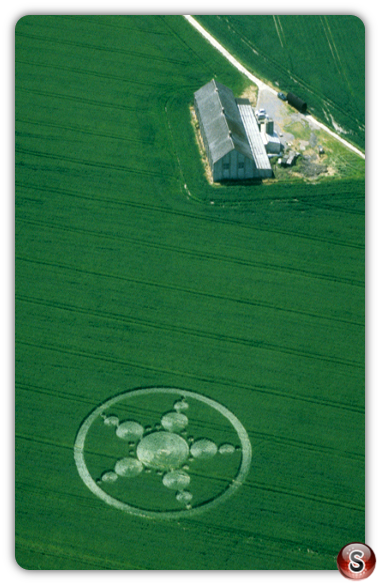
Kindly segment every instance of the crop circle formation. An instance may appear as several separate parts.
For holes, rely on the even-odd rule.
[[[177,518],[201,512],[226,500],[241,486],[249,471],[251,463],[251,445],[246,430],[234,414],[218,402],[198,393],[172,388],[147,388],[127,392],[111,398],[93,410],[80,426],[74,445],[74,456],[79,475],[90,490],[108,505],[135,515],[151,518]],[[145,425],[136,416],[136,410],[132,409],[133,415],[121,420],[119,415],[113,412],[119,407],[122,415],[127,411],[129,402],[149,398],[156,399],[161,396],[166,399],[173,398],[171,410],[162,414],[154,425]],[[212,409],[221,415],[220,419],[236,438],[235,442],[220,441],[220,422],[218,426],[219,433],[212,430],[189,434],[188,430],[199,406]],[[99,428],[106,438],[99,439],[112,462],[112,468],[104,469],[98,474],[90,472],[87,460],[91,455],[86,452],[89,443],[88,435],[99,432]],[[155,506],[150,497],[145,505],[130,503],[132,490],[141,492],[148,479],[152,482],[147,494],[154,493],[153,502],[164,501],[164,509]],[[218,477],[218,473],[212,474],[213,464],[215,470],[226,469],[221,475],[223,481]],[[118,451],[112,460],[112,445],[118,445]],[[209,481],[210,490],[207,485],[207,477],[212,477]],[[115,485],[119,490],[115,496]]]

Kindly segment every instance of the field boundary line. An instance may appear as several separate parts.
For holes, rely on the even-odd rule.
[[[275,536],[272,534],[269,535],[264,532],[259,532],[240,527],[235,528],[230,524],[223,525],[212,523],[210,517],[208,520],[207,526],[199,520],[194,518],[191,523],[201,527],[203,532],[207,529],[211,535],[214,530],[219,530],[230,535],[238,536],[240,541],[245,543],[254,537],[255,546],[268,546],[272,546],[274,543],[279,544],[291,551],[301,551],[301,547],[306,555],[307,545],[304,541],[295,541],[290,538]],[[336,555],[325,549],[318,548],[318,552],[315,550],[316,554],[327,557],[330,557],[336,561]],[[271,549],[270,553],[273,557],[277,555],[277,550],[273,551]],[[267,545],[263,545],[263,541],[267,541]],[[244,535],[244,541],[241,540]]]
[[[281,449],[285,444],[295,449],[308,450],[332,457],[343,457],[349,459],[354,459],[363,463],[365,456],[357,453],[346,451],[341,451],[337,448],[332,447],[325,445],[321,445],[310,443],[303,441],[298,441],[291,437],[277,436],[273,434],[254,430],[248,427],[247,431],[249,435],[269,444],[279,445]],[[79,399],[75,394],[55,390],[51,388],[46,388],[20,382],[15,384],[16,387],[25,392],[32,392],[56,398],[59,400],[66,400],[70,402],[77,402],[94,407],[94,398]],[[220,426],[208,421],[201,424],[194,423],[195,428],[201,430],[206,429],[211,432],[220,430]],[[147,408],[140,408],[135,406],[129,408],[129,412],[134,415],[138,416],[148,412],[153,416],[157,415],[155,411]],[[19,434],[22,439],[25,435]],[[25,436],[27,440],[31,437]],[[101,400],[99,397],[99,404]]]
[[[94,405],[94,400],[87,398],[80,398],[77,394],[65,392],[54,390],[33,384],[22,382],[16,382],[14,386],[22,391],[28,392],[32,392],[45,395],[56,398],[60,400],[68,400],[71,402],[77,402],[83,404],[90,405]]]
[[[354,506],[349,502],[344,502],[340,499],[334,499],[326,497],[322,495],[314,494],[308,494],[294,490],[294,489],[289,490],[284,486],[277,486],[269,485],[265,483],[251,480],[249,478],[244,482],[249,488],[284,494],[289,497],[301,498],[314,501],[318,503],[323,504],[347,508],[358,512],[360,511],[364,511],[364,506]],[[194,473],[195,476],[203,478],[208,478],[208,476],[203,473],[197,472],[199,473]]]
[[[337,357],[320,354],[313,352],[308,352],[301,349],[278,345],[262,341],[212,332],[194,328],[184,325],[180,325],[161,322],[109,312],[101,311],[73,305],[28,297],[21,295],[17,295],[16,299],[22,302],[40,305],[46,307],[58,310],[69,311],[75,313],[89,315],[103,319],[119,322],[142,328],[156,329],[184,335],[188,335],[202,339],[209,339],[221,343],[227,343],[240,345],[258,350],[271,351],[309,359],[314,359],[327,362],[354,368],[363,369],[364,367],[361,363]]]
[[[67,450],[72,451],[72,444],[66,444],[58,443],[43,437],[36,437],[35,434],[29,435],[24,434],[20,433],[16,433],[15,438],[22,441],[36,443],[49,446]],[[114,456],[109,454],[105,454],[103,450],[99,449],[90,448],[86,449],[87,454],[96,455],[101,455],[108,458],[109,460],[114,461]]]
[[[144,34],[153,34],[167,36],[171,36],[167,33],[162,31],[152,31],[154,30],[136,28],[125,26],[120,26],[108,23],[98,20],[95,21],[90,18],[86,18],[81,15],[81,21],[100,27],[106,27],[111,28],[115,30],[119,30],[120,32],[131,31]],[[76,16],[70,15],[69,14],[65,15],[61,14],[59,19],[73,20],[77,20]]]
[[[171,215],[179,215],[183,217],[209,222],[210,220],[214,222],[242,229],[264,233],[285,235],[289,237],[300,238],[338,246],[347,247],[361,250],[365,250],[365,245],[351,243],[304,233],[291,231],[272,227],[266,224],[258,225],[253,225],[237,220],[229,219],[218,216],[211,216],[182,210],[180,211],[172,208],[132,201],[112,199],[104,197],[95,196],[88,196],[71,190],[58,188],[56,187],[52,188],[23,183],[15,181],[15,186],[25,189],[31,189],[49,193],[53,192],[89,201],[97,201],[102,202],[107,205],[111,204],[123,207],[130,207],[147,210],[159,213],[165,213]],[[300,201],[306,205],[311,205],[316,206],[319,202],[314,202],[299,195]],[[342,208],[329,206],[328,209],[340,211],[346,211]],[[318,207],[322,207],[319,203]]]
[[[29,150],[16,147],[16,153],[43,158],[50,160],[57,160],[63,163],[68,163],[104,169],[112,169],[118,171],[140,175],[144,175],[156,177],[159,176],[164,177],[164,176],[175,179],[175,176],[169,173],[161,173],[149,170],[142,169],[138,169],[121,165],[117,165],[112,163],[103,163],[98,161],[94,161],[68,156],[64,156],[42,152]]]
[[[350,460],[354,459],[360,462],[364,462],[365,456],[351,451],[342,451],[335,447],[331,447],[327,445],[316,444],[303,441],[298,441],[291,437],[277,436],[272,433],[267,433],[247,427],[247,431],[249,435],[258,439],[262,442],[276,445],[282,449],[284,444],[288,445],[291,448],[310,451],[331,457],[342,457]],[[65,400],[72,402],[94,406],[94,398],[79,399],[76,394],[59,391],[52,389],[22,382],[16,382],[15,387],[20,390],[28,393],[32,392],[60,400]],[[203,429],[211,432],[220,430],[220,426],[206,420],[202,425],[195,423],[194,426],[201,431]],[[153,416],[157,415],[155,411],[147,408],[140,408],[135,406],[129,408],[129,412],[134,415],[139,416],[148,412]],[[30,437],[19,434],[20,438],[30,439]],[[99,397],[99,404],[101,400]]]
[[[97,238],[103,238],[116,241],[123,241],[138,246],[160,250],[168,251],[203,260],[211,260],[217,262],[241,266],[249,266],[263,271],[284,273],[307,278],[360,287],[365,287],[365,282],[359,279],[340,276],[335,277],[332,275],[314,272],[309,271],[305,269],[266,263],[262,261],[257,261],[214,253],[202,252],[196,249],[187,248],[179,246],[168,245],[129,236],[118,236],[95,231],[91,230],[65,226],[49,222],[21,218],[17,221],[24,223],[41,227],[47,229],[81,234]]]
[[[87,270],[83,268],[53,262],[38,260],[20,256],[16,256],[16,260],[69,271],[82,273],[104,278],[110,278],[136,284],[184,293],[197,296],[222,300],[226,302],[230,302],[252,306],[257,306],[271,310],[282,311],[293,314],[300,314],[312,318],[342,323],[364,328],[365,324],[337,317],[327,316],[317,314],[306,311],[278,306],[261,300],[254,300],[246,298],[241,298],[209,292],[171,284],[134,278],[105,272]]]
[[[82,359],[90,359],[108,362],[114,364],[121,365],[155,373],[167,374],[213,384],[218,384],[236,389],[237,388],[243,391],[256,392],[265,395],[272,395],[287,400],[294,400],[313,404],[317,404],[322,407],[335,408],[352,412],[357,414],[364,415],[365,411],[364,407],[357,406],[333,401],[326,399],[310,398],[305,396],[290,394],[259,386],[252,386],[223,378],[216,379],[215,376],[211,377],[204,375],[193,374],[187,371],[175,370],[131,361],[112,356],[93,353],[79,349],[66,347],[23,339],[18,339],[16,345],[23,345],[29,347],[47,351],[71,355],[75,356]]]
[[[317,445],[312,443],[308,443],[304,441],[298,441],[289,437],[277,436],[273,434],[253,430],[248,427],[249,435],[252,437],[260,438],[261,442],[266,442],[272,444],[279,445],[279,449],[283,448],[284,443],[289,447],[304,450],[316,452],[321,455],[325,455],[333,457],[343,457],[349,459],[349,460],[354,459],[361,462],[365,462],[365,456],[360,454],[347,451],[341,451],[340,449],[323,445]]]
[[[72,561],[79,561],[86,564],[95,566],[97,570],[111,570],[116,568],[122,570],[141,570],[142,567],[131,566],[124,563],[123,564],[113,559],[107,558],[108,564],[104,563],[104,557],[99,556],[90,556],[87,552],[83,553],[79,556],[69,553],[63,554],[59,545],[51,542],[47,543],[47,550],[45,544],[39,546],[33,538],[32,542],[24,537],[20,536],[16,532],[15,539],[16,548],[27,550],[27,551],[52,557],[55,559],[59,558]],[[25,483],[21,484],[23,490],[45,497],[47,493],[52,494],[46,490],[37,489],[31,490],[30,484]],[[68,497],[66,496],[80,498],[82,502],[87,502],[90,498],[70,493],[65,493],[54,491],[54,494],[58,494],[63,499]],[[84,504],[90,508],[94,506],[92,504]]]
[[[279,29],[279,25],[280,23],[276,21],[276,17],[277,16],[273,15],[273,18],[277,34],[280,41],[281,46],[284,50],[284,46],[283,41],[280,35]],[[281,29],[282,33],[283,32],[282,30],[282,26]]]
[[[29,33],[16,32],[16,36],[30,39],[37,40],[55,45],[61,45],[100,51],[124,55],[132,55],[138,58],[146,59],[150,61],[156,61],[184,66],[188,65],[189,63],[185,61],[180,61],[176,59],[169,59],[155,55],[151,55],[135,51],[131,51],[115,48],[108,48],[103,46],[66,40],[58,40],[53,37],[45,37],[38,35],[33,35]]]
[[[28,93],[45,97],[50,97],[70,101],[79,102],[83,104],[88,106],[92,106],[100,108],[105,108],[118,109],[124,111],[128,111],[135,112],[140,111],[143,109],[138,107],[133,107],[121,104],[116,104],[103,101],[98,101],[85,98],[81,96],[76,96],[65,94],[59,94],[54,92],[50,92],[33,89],[19,86],[17,89],[18,92]]]
[[[71,444],[66,444],[58,443],[55,441],[42,437],[37,437],[34,433],[31,435],[29,435],[21,433],[15,433],[15,438],[21,440],[34,442],[50,446],[52,446],[64,449],[71,450],[72,448]]]
[[[34,126],[50,128],[54,128],[61,129],[76,133],[89,135],[112,140],[120,141],[124,141],[147,145],[151,144],[150,141],[141,139],[134,138],[130,138],[125,136],[120,136],[87,130],[80,126],[71,126],[54,123],[49,123],[38,121],[30,120],[16,119],[15,121],[16,123],[27,124]],[[84,197],[87,199],[93,199],[90,197]]]
[[[333,41],[330,28],[329,27],[326,19],[324,15],[320,15],[320,19],[326,38],[332,57],[335,64],[338,70],[339,70],[339,65],[341,65],[338,53],[337,52],[335,44]]]
[[[335,507],[337,506],[360,512],[365,510],[364,506],[353,506],[351,502],[342,502],[341,499],[332,499],[325,497],[321,495],[310,494],[306,494],[292,490],[288,491],[285,487],[269,486],[265,484],[248,480],[246,481],[247,485],[253,488],[276,493],[284,494],[289,497],[294,497],[314,501],[320,504],[331,505]]]

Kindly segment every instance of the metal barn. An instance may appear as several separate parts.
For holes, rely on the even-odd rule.
[[[221,83],[212,80],[194,93],[194,104],[202,138],[212,173],[214,181],[230,179],[236,180],[271,177],[273,173],[250,102],[246,100],[235,100],[233,92]]]

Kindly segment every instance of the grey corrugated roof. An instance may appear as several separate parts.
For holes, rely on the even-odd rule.
[[[213,163],[217,162],[230,151],[235,149],[242,154],[250,159],[254,160],[247,135],[232,91],[221,83],[217,82],[213,79],[194,94],[197,105],[207,139]]]
[[[246,132],[254,158],[255,164],[258,169],[267,170],[271,170],[271,165],[262,139],[259,128],[254,115],[253,110],[248,100],[236,100],[238,105],[239,112],[246,130]]]

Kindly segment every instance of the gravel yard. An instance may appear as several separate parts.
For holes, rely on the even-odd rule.
[[[296,163],[291,170],[287,168],[286,173],[296,173],[309,180],[317,179],[321,175],[332,172],[327,156],[320,157],[318,154],[318,146],[324,140],[324,136],[319,127],[310,116],[299,113],[286,102],[279,99],[273,92],[262,89],[259,93],[256,109],[264,108],[268,116],[273,119],[275,132],[277,133],[284,147],[285,151],[291,149],[300,153]],[[275,169],[275,175],[281,180],[277,171]]]

